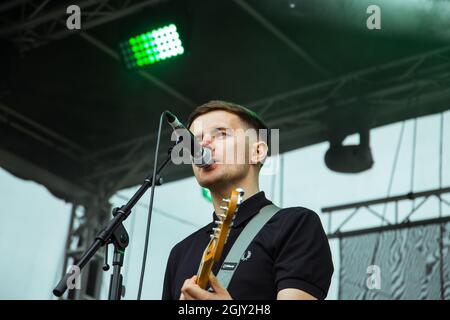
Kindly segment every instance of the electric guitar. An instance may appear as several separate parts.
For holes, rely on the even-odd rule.
[[[219,207],[225,212],[218,214],[219,220],[214,221],[216,225],[213,229],[213,234],[209,237],[211,237],[210,241],[203,254],[197,274],[197,279],[196,283],[203,289],[207,288],[209,281],[209,276],[213,267],[214,263],[220,260],[225,242],[226,243],[235,214],[243,200],[244,190],[239,187],[231,192],[230,198],[222,200],[228,205]]]

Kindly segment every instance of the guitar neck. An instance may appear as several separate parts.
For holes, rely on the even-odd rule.
[[[214,260],[210,260],[206,261],[202,261],[198,270],[197,275],[197,283],[201,289],[206,289],[209,282],[209,276],[212,271]]]
[[[209,281],[209,277],[211,273],[214,263],[220,259],[224,245],[227,239],[234,216],[234,215],[242,201],[244,191],[239,188],[232,191],[230,198],[224,200],[229,206],[220,208],[224,210],[224,213],[219,213],[218,216],[220,220],[215,221],[217,226],[213,228],[213,234],[211,234],[211,239],[206,249],[205,250],[198,270],[196,283],[203,289],[207,288]]]

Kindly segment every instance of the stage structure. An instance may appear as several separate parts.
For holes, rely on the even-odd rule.
[[[110,219],[110,197],[119,190],[140,184],[150,171],[154,157],[157,120],[163,110],[169,109],[185,120],[194,107],[209,100],[220,98],[243,104],[260,113],[271,127],[280,129],[280,153],[325,141],[332,142],[326,163],[333,170],[343,172],[360,172],[372,166],[369,134],[371,129],[396,122],[442,112],[450,108],[450,46],[435,30],[440,30],[442,9],[428,26],[408,26],[400,20],[397,24],[413,33],[410,37],[384,29],[373,32],[350,23],[353,16],[364,22],[368,16],[360,1],[351,1],[357,12],[344,12],[334,18],[344,23],[338,27],[323,22],[333,20],[319,15],[340,12],[334,9],[335,1],[330,1],[330,11],[318,7],[318,1],[275,1],[119,0],[92,0],[76,1],[83,15],[81,31],[66,29],[67,9],[74,1],[5,0],[0,3],[0,166],[18,177],[42,184],[55,196],[73,204],[71,224],[68,234],[64,267],[70,266],[96,234],[95,227]],[[189,21],[184,26],[183,55],[136,71],[127,70],[120,56],[119,42],[153,26],[145,24],[156,19],[162,26],[170,20]],[[85,291],[69,298],[98,299],[103,259],[100,252],[94,263],[84,271]],[[189,166],[168,166],[163,175],[165,183],[192,175]],[[349,147],[341,145],[344,137],[359,132],[363,144]],[[163,133],[162,141],[169,141],[171,129],[167,128]],[[168,150],[162,143],[160,160]],[[421,14],[421,7],[416,7],[412,13]],[[436,5],[447,5],[436,0]]]
[[[439,188],[431,190],[417,192],[413,191],[417,129],[415,121],[414,126],[411,168],[410,193],[391,196],[392,185],[398,165],[399,150],[403,140],[404,122],[401,129],[386,197],[382,198],[322,208],[322,212],[328,215],[327,234],[330,239],[338,239],[340,260],[339,277],[339,299],[439,299],[446,300],[450,299],[450,196],[450,187],[442,187],[443,151],[443,114],[440,116],[440,151],[437,159],[439,166]],[[378,222],[371,222],[371,226],[350,230],[346,227],[354,218],[360,221],[369,215]],[[426,219],[416,219],[415,215],[422,206],[434,200],[437,210],[428,214]],[[378,273],[380,286],[373,286],[368,280],[374,272]],[[332,223],[341,214],[339,223]]]

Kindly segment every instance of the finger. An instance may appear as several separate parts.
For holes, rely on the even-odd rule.
[[[189,294],[189,287],[190,285],[188,284],[184,286],[181,290],[180,300],[193,300],[195,299]],[[181,295],[184,298],[182,299],[181,299]]]
[[[205,290],[201,289],[198,285],[188,285],[183,292],[186,298],[186,299],[201,300],[205,300],[209,298],[210,293]]]
[[[182,286],[181,290],[183,290],[183,288],[184,288],[188,285],[195,285],[196,283],[197,276],[195,275],[190,278],[185,280]]]
[[[181,290],[182,292],[183,290],[189,283],[190,279],[186,279],[183,284]]]

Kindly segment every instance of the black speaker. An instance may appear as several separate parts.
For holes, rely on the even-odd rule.
[[[371,168],[374,162],[373,159],[369,141],[369,130],[358,133],[360,136],[360,144],[356,145],[342,145],[343,139],[339,141],[330,142],[330,146],[325,155],[325,163],[330,170],[343,173],[357,173],[362,172]]]

